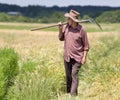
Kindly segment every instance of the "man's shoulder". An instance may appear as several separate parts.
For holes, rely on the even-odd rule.
[[[78,25],[78,29],[81,31],[85,31],[85,30],[84,26],[80,25]]]
[[[80,24],[78,24],[77,28],[80,30],[84,27]]]

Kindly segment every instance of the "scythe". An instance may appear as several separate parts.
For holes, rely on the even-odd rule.
[[[96,20],[92,19],[88,19],[86,20],[82,20],[77,23],[94,23],[99,27],[102,32],[103,30],[100,24],[98,24],[98,22]],[[53,24],[55,25],[51,25],[43,27],[35,28],[31,29],[31,31],[39,30],[43,29],[48,28],[59,26],[59,24]],[[66,23],[68,22],[64,22],[64,23],[61,24],[63,25],[68,24]]]

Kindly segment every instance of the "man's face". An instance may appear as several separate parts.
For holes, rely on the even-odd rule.
[[[67,21],[69,25],[72,25],[73,21],[72,19],[68,17]]]

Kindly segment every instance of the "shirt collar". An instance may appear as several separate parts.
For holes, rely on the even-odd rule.
[[[75,28],[72,28],[68,23],[69,28],[75,29],[76,31],[76,29],[79,30],[80,30],[82,26],[78,24]]]

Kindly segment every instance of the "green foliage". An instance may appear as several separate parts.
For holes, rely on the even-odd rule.
[[[116,10],[112,11],[108,11],[101,14],[97,19],[97,21],[107,23],[105,22],[110,23],[120,23],[120,10]]]
[[[18,65],[17,60],[18,62],[18,55],[15,53],[13,49],[2,48],[4,49],[0,49],[0,100],[6,99],[5,98],[5,97],[8,91],[9,87],[13,85],[14,79],[17,74],[18,74]]]
[[[62,12],[52,12],[52,13],[46,16],[40,17],[41,18],[38,17],[39,20],[40,18],[40,22],[45,23],[51,23],[56,22],[65,21],[65,17],[63,15],[65,14]]]
[[[87,15],[84,15],[82,19],[87,20],[85,19],[89,19],[91,18]]]
[[[40,16],[35,18],[31,18],[20,15],[9,15],[5,13],[0,13],[0,21],[3,22],[36,22],[47,23],[51,23],[55,22],[64,21],[65,19],[63,15],[65,14],[62,12],[55,12],[47,16],[42,17]]]
[[[5,13],[0,13],[0,21],[3,22],[31,22],[35,21],[31,18],[25,17],[21,15],[9,15]]]

